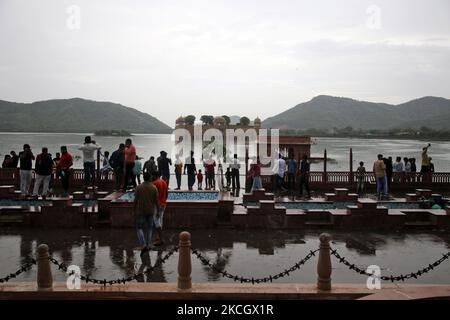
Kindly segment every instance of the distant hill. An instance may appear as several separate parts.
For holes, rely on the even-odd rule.
[[[300,104],[284,112],[263,121],[262,125],[266,128],[293,129],[323,129],[344,128],[350,126],[356,129],[366,129],[417,128],[424,126],[436,129],[448,129],[450,121],[450,99],[435,97],[425,97],[407,102],[399,105],[392,105],[384,103],[375,103],[355,100],[350,98],[336,97],[322,95],[314,98],[308,102]]]
[[[53,100],[36,102],[28,104],[24,103],[17,103],[0,100],[0,131],[7,132],[90,132],[101,130],[123,130],[134,133],[171,133],[172,129],[162,122],[152,116],[132,108],[126,107],[122,105],[109,102],[100,102],[76,98],[71,99]]]

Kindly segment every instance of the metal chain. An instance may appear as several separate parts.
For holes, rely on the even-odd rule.
[[[2,278],[0,278],[0,283],[5,283],[14,278],[15,278],[20,275],[20,274],[28,271],[31,270],[36,263],[36,260],[31,258],[30,261],[22,265],[17,271],[6,276]]]
[[[450,257],[450,252],[445,253],[447,254],[443,254],[441,258],[430,264],[428,266],[418,270],[417,272],[405,274],[401,274],[396,276],[392,275],[388,276],[381,276],[380,279],[384,281],[392,281],[390,282],[404,281],[412,278],[417,279],[417,278],[439,266],[439,265]],[[374,277],[378,277],[376,275],[368,273],[365,270],[358,267],[354,264],[350,263],[347,259],[339,254],[336,249],[332,249],[330,252],[339,262],[347,266],[350,270],[354,270],[358,274]]]
[[[247,278],[242,276],[234,275],[224,270],[220,270],[215,264],[211,263],[209,259],[204,256],[196,249],[191,249],[193,254],[200,260],[203,265],[207,266],[216,272],[227,278],[232,279],[236,282],[257,284],[262,283],[271,282],[274,280],[288,276],[293,272],[302,267],[306,262],[312,258],[319,249],[311,251],[306,256],[291,267],[275,275],[271,275],[261,278]]]
[[[166,255],[165,255],[153,266],[142,272],[133,275],[126,278],[120,278],[112,280],[91,278],[88,276],[80,275],[80,280],[84,281],[87,283],[100,284],[104,286],[108,285],[119,284],[124,284],[136,280],[141,277],[154,271],[154,269],[159,267],[163,265],[174,253],[178,251],[179,246],[175,246],[168,251]],[[63,271],[63,272],[67,273],[68,268],[64,263],[60,263],[55,259],[53,257],[49,257],[50,262],[58,266],[58,269]],[[72,270],[68,275],[74,275],[75,271]]]

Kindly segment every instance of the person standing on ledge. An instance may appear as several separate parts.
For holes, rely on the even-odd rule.
[[[42,183],[43,184],[41,196],[45,199],[48,193],[49,187],[50,179],[53,169],[53,161],[51,156],[48,152],[48,148],[44,147],[42,149],[42,153],[36,156],[35,171],[36,175],[35,180],[33,193],[33,197],[38,198],[39,194],[39,190]]]
[[[69,188],[70,169],[73,164],[73,159],[71,154],[67,151],[67,147],[62,145],[61,150],[61,157],[59,162],[57,166],[57,176],[60,177],[63,188],[65,194],[63,195],[68,196]]]
[[[239,195],[240,189],[240,179],[239,170],[241,166],[237,154],[234,154],[234,157],[230,165],[231,170],[232,186],[232,195],[236,197],[240,196]]]
[[[386,165],[384,161],[383,160],[383,155],[380,154],[376,157],[379,159],[375,161],[373,167],[373,172],[376,180],[377,192],[378,200],[382,199],[381,190],[383,187],[384,191],[384,194],[387,198],[388,192],[388,184],[386,178],[387,178],[386,173]]]
[[[249,175],[252,179],[252,183],[251,192],[255,190],[261,189],[263,188],[261,178],[261,165],[259,155],[255,160],[254,158],[252,162],[250,165]]]
[[[130,181],[131,180],[133,186],[136,187],[136,183],[134,179],[133,173],[133,169],[135,165],[136,155],[136,149],[134,145],[132,144],[132,140],[128,138],[125,143],[124,156],[124,179],[123,190],[126,191]]]
[[[183,164],[179,157],[179,156],[177,153],[174,166],[175,168],[175,173],[177,184],[177,188],[174,190],[180,190],[181,186],[181,179],[183,171]]]
[[[193,190],[193,186],[195,183],[195,176],[197,172],[195,162],[194,153],[195,152],[191,151],[191,156],[185,159],[184,172],[182,173],[186,174],[186,170],[187,170],[188,180],[188,187],[189,191],[192,191]]]
[[[31,148],[29,144],[24,144],[23,151],[19,153],[20,165],[20,188],[22,196],[28,196],[31,183],[32,165],[32,160],[35,160],[35,157],[32,152]]]
[[[90,186],[94,187],[95,181],[95,151],[101,149],[101,146],[97,145],[95,141],[92,141],[91,136],[85,136],[84,144],[77,149],[82,151],[83,155],[84,178],[85,190]]]
[[[122,182],[123,177],[124,165],[124,152],[125,146],[122,142],[116,151],[114,151],[109,159],[109,163],[113,170],[115,179],[115,187],[114,191],[116,191],[120,190]]]
[[[152,176],[158,173],[158,169],[156,164],[154,156],[150,156],[149,160],[148,160],[144,163],[143,170],[144,173],[147,172],[151,174],[151,176]]]
[[[140,157],[136,155],[135,165],[133,169],[133,176],[134,184],[137,185],[141,184],[141,178],[140,178],[142,171],[142,164],[141,159]]]
[[[425,182],[429,182],[430,172],[430,158],[428,155],[428,150],[431,145],[429,142],[428,145],[425,147],[423,147],[421,157],[422,161],[421,168],[422,181]]]
[[[307,192],[307,196],[309,200],[311,197],[310,189],[309,185],[310,165],[307,155],[304,155],[302,160],[300,164],[300,179],[299,188],[300,196],[303,196],[303,187],[304,185]]]
[[[287,163],[287,168],[288,186],[289,194],[294,197],[295,182],[295,178],[297,171],[297,162],[294,158],[294,155],[292,151],[289,156],[289,159]]]
[[[157,233],[156,241],[154,243],[155,246],[160,246],[164,244],[162,233],[163,221],[164,213],[168,196],[168,186],[165,180],[160,178],[158,175],[155,175],[152,182],[158,191],[158,206],[157,211],[155,215],[154,222],[155,229]]]
[[[157,158],[157,163],[159,171],[159,175],[163,178],[162,179],[166,181],[167,185],[169,185],[170,179],[170,170],[169,166],[173,165],[172,164],[172,160],[171,159],[167,157],[167,152],[165,151],[161,151],[160,153],[160,157]]]
[[[365,177],[366,170],[364,166],[364,162],[362,160],[359,164],[361,165],[356,169],[357,187],[357,191],[358,195],[362,195],[364,193],[364,189]]]
[[[158,199],[158,191],[154,184],[151,183],[152,177],[149,172],[145,172],[143,176],[144,182],[136,187],[133,208],[135,220],[137,236],[141,251],[141,257],[148,251],[151,244],[153,224],[159,206]]]

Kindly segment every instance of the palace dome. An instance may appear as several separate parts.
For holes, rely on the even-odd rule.
[[[216,126],[220,127],[221,126],[226,126],[226,121],[223,117],[219,116],[216,116],[213,121],[213,125]]]

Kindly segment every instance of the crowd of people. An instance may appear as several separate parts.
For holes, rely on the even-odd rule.
[[[429,144],[425,147],[423,147],[421,157],[422,164],[421,165],[420,175],[417,177],[417,172],[416,159],[405,157],[402,159],[399,155],[393,163],[393,157],[385,157],[381,154],[378,155],[376,160],[373,165],[373,172],[376,183],[376,190],[378,199],[387,198],[389,197],[389,190],[393,181],[397,183],[404,182],[414,182],[418,181],[429,182],[431,181],[431,173],[434,172],[434,164],[432,163],[432,159],[428,154],[428,149],[432,146]],[[360,194],[364,193],[364,186],[366,178],[366,170],[364,166],[364,162],[360,162],[360,164],[356,171],[357,191]]]
[[[93,140],[90,136],[86,136],[82,145],[78,147],[83,156],[84,180],[85,189],[95,188],[96,179],[106,179],[111,172],[114,177],[116,191],[124,191],[136,188],[141,182],[141,175],[147,173],[152,177],[157,175],[169,186],[171,175],[171,166],[173,166],[176,180],[176,190],[181,190],[182,175],[187,175],[187,182],[188,190],[192,191],[197,181],[197,190],[223,190],[232,191],[232,196],[238,196],[240,188],[240,175],[241,163],[235,153],[224,174],[222,170],[222,164],[216,162],[212,153],[202,161],[202,169],[198,168],[193,151],[183,162],[178,154],[173,164],[166,151],[161,151],[157,159],[153,156],[143,163],[137,153],[131,139],[127,139],[110,155],[109,151],[102,152],[102,147]],[[53,158],[47,147],[43,147],[40,153],[35,156],[29,144],[25,144],[22,151],[18,154],[14,151],[6,155],[2,164],[3,168],[20,168],[20,188],[22,196],[44,197],[52,193],[55,178],[60,179],[64,195],[68,194],[73,157],[68,151],[66,146],[62,146]],[[430,181],[431,177],[429,173],[434,172],[434,165],[428,153],[431,143],[422,149],[420,175],[416,174],[417,170],[416,159],[407,157],[396,157],[395,161],[390,157],[384,157],[380,153],[373,165],[373,174],[376,182],[378,198],[387,197],[391,186],[391,182],[405,182]],[[291,151],[288,157],[283,157],[280,153],[272,168],[273,178],[273,189],[276,196],[286,192],[293,196],[297,188],[301,198],[306,190],[307,199],[311,197],[309,185],[310,162],[305,154],[299,164]],[[262,189],[261,170],[261,163],[259,157],[255,157],[250,164],[248,175],[251,180],[251,190]],[[364,162],[361,162],[355,173],[357,185],[357,192],[362,195],[367,177]],[[96,178],[96,157],[97,151],[103,158],[103,165],[100,171],[100,176]],[[33,170],[32,161],[35,161],[35,182],[33,190],[30,190]],[[226,184],[222,183],[225,176]]]
[[[286,193],[290,196],[294,196],[296,187],[297,179],[298,183],[299,197],[303,197],[305,190],[306,192],[306,197],[311,199],[311,191],[309,185],[310,167],[310,163],[307,155],[304,155],[299,166],[295,159],[292,151],[287,158],[283,157],[281,153],[278,155],[278,159],[274,162],[274,166],[272,167],[273,189],[275,195],[279,196]],[[252,181],[251,191],[263,188],[261,176],[261,165],[260,158],[256,156],[251,163],[248,174]],[[285,182],[287,177],[287,185]]]

